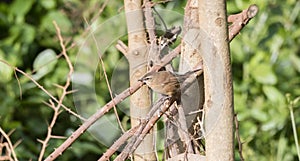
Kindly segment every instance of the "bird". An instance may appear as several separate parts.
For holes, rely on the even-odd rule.
[[[147,74],[140,79],[138,80],[144,83],[150,88],[154,91],[160,94],[171,97],[172,96],[180,94],[181,89],[180,88],[180,84],[192,74],[202,69],[196,69],[198,70],[191,71],[184,74],[178,74],[167,71],[151,72]]]

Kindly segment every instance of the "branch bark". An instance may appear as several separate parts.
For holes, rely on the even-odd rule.
[[[130,83],[131,86],[135,84],[147,71],[148,53],[147,49],[148,47],[146,34],[144,26],[144,17],[142,7],[142,0],[124,0],[126,18],[128,33],[128,51],[126,57],[129,63]],[[135,93],[130,97],[130,106],[131,126],[134,127],[140,124],[141,119],[145,118],[147,114],[150,110],[151,102],[151,96],[148,87],[143,86]],[[138,148],[134,151],[134,161],[143,160],[156,160],[155,145],[155,138],[152,129],[149,134],[145,138]]]
[[[199,0],[199,11],[200,31],[201,33],[203,29],[203,33],[198,48],[203,59],[205,92],[205,105],[204,103],[205,112],[206,144],[206,161],[217,160],[225,160],[227,161],[234,160],[233,123],[233,97],[232,84],[231,69],[229,47],[229,43],[226,13],[226,1],[214,0]],[[202,38],[204,34],[206,38]]]

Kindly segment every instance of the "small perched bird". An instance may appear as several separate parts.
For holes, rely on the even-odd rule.
[[[161,94],[168,96],[173,96],[180,93],[181,89],[180,88],[180,84],[187,78],[192,74],[202,69],[198,69],[198,70],[191,71],[184,74],[183,75],[172,73],[168,71],[162,71],[149,73],[140,79],[138,80],[143,82],[148,86],[154,91]]]

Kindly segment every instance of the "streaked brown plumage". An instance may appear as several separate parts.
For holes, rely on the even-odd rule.
[[[161,94],[169,96],[172,96],[180,93],[180,84],[188,77],[192,74],[200,70],[194,70],[196,71],[187,72],[186,74],[182,75],[177,74],[166,71],[162,71],[150,73],[146,74],[143,78],[139,79],[139,81],[142,81],[154,91]]]

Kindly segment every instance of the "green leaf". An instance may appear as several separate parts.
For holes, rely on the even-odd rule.
[[[35,35],[36,31],[35,28],[33,26],[26,24],[24,24],[22,28],[22,35],[21,33],[22,37],[22,42],[28,43],[32,43],[34,39],[36,34]]]
[[[21,0],[15,0],[15,2],[14,0],[10,9],[10,11],[12,14],[17,16],[16,21],[20,23],[21,21],[22,23],[27,13],[31,8],[34,2],[34,0],[25,0],[27,1]]]
[[[244,61],[246,56],[245,51],[244,53],[242,46],[243,48],[242,41],[232,41],[232,44],[231,42],[230,46],[232,50],[233,58],[235,62],[239,62],[240,63]]]
[[[5,83],[10,81],[12,78],[13,69],[11,67],[4,63],[0,61],[0,79],[1,77],[0,82],[1,82]],[[4,60],[4,54],[2,50],[0,48],[0,59],[3,60]]]
[[[261,122],[267,121],[269,116],[268,116],[266,112],[265,112],[260,109],[254,108],[253,107],[250,111],[252,117],[257,120]]]
[[[5,83],[11,80],[13,71],[11,67],[10,67],[6,64],[5,64],[2,62],[0,62],[0,77],[1,77],[0,81],[4,83]]]
[[[41,0],[39,1],[38,1],[43,7],[47,9],[51,9],[55,8],[57,4],[56,1],[52,0]]]
[[[259,64],[256,66],[252,67],[251,72],[251,74],[256,81],[263,84],[268,84],[273,85],[277,83],[277,78],[272,69],[270,65],[262,63],[263,64]]]
[[[42,21],[41,28],[44,30],[50,31],[52,33],[56,33],[55,26],[54,28],[53,21],[55,21],[56,22],[61,30],[62,33],[67,33],[71,31],[72,27],[72,25],[70,21],[66,15],[65,15],[61,12],[56,11],[52,11],[45,16],[44,17]]]
[[[284,95],[276,88],[272,86],[265,85],[264,87],[263,85],[263,91],[269,100],[275,103],[280,103],[280,104],[284,103],[285,99]]]
[[[39,54],[34,61],[33,66],[34,70],[38,72],[32,76],[35,80],[38,80],[47,74],[52,71],[57,63],[56,53],[51,49],[46,49]]]

